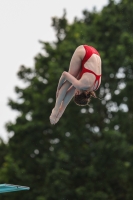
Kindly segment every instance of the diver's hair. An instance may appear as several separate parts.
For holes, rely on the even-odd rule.
[[[84,93],[86,92],[83,92],[79,95],[75,95],[73,99],[76,104],[80,106],[84,106],[88,105],[91,100],[92,96],[93,98],[97,98],[101,100],[101,99],[97,97],[95,92],[94,91],[88,92],[88,94]]]

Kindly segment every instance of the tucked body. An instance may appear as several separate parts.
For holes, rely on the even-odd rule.
[[[50,120],[51,124],[55,124],[57,123],[64,112],[67,106],[73,97],[76,104],[82,106],[82,105],[86,105],[89,103],[91,96],[95,97],[96,98],[95,92],[99,87],[101,83],[101,60],[99,52],[93,47],[92,46],[84,45],[79,45],[81,46],[77,47],[72,57],[70,63],[69,70],[68,72],[64,71],[61,76],[57,87],[56,96],[56,101],[55,106],[50,116]]]

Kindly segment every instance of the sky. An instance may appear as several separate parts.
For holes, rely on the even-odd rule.
[[[19,70],[21,65],[28,67],[34,67],[34,58],[38,53],[42,51],[42,47],[38,40],[44,41],[51,42],[55,40],[55,33],[51,25],[51,18],[56,16],[57,17],[61,17],[65,8],[67,12],[67,18],[70,23],[72,22],[75,16],[81,19],[82,15],[82,11],[86,9],[90,11],[95,7],[99,11],[108,4],[108,0],[82,0],[80,1],[60,0],[0,0],[0,64],[0,102],[0,137],[7,143],[9,136],[5,128],[5,124],[10,121],[14,122],[17,115],[17,112],[11,109],[8,105],[8,99],[10,98],[15,100],[17,97],[14,90],[15,86],[23,86],[23,84],[17,77],[17,73]]]

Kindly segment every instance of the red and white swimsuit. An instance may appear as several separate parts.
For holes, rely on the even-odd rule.
[[[99,56],[100,56],[99,52],[93,47],[92,46],[84,45],[83,45],[85,49],[86,53],[82,61],[81,66],[82,70],[81,68],[80,79],[84,73],[90,73],[94,74],[96,78],[95,77],[94,87],[96,91],[100,85],[100,81],[101,75],[98,75],[96,74],[92,71],[86,68],[84,67],[86,66],[84,66],[88,59],[94,54],[98,55]]]

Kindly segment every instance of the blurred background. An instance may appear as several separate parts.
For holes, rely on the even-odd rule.
[[[41,0],[15,1],[15,0],[10,1],[0,1],[0,24],[1,28],[0,47],[1,57],[0,62],[2,71],[0,77],[1,82],[0,87],[1,91],[0,108],[1,114],[0,119],[0,183],[9,183],[13,184],[26,185],[30,187],[30,191],[26,191],[6,194],[1,194],[2,200],[9,200],[9,194],[11,200],[23,199],[30,200],[127,200],[133,199],[133,135],[132,137],[133,127],[132,123],[133,117],[133,95],[132,91],[133,81],[133,17],[132,13],[133,7],[133,0],[85,1],[73,3],[59,0],[46,2]],[[102,82],[97,94],[103,100],[93,99],[88,107],[77,107],[72,100],[61,119],[55,126],[50,126],[49,117],[55,102],[55,93],[59,78],[62,72],[68,70],[69,62],[76,47],[82,44],[88,44],[94,46],[100,53],[102,60]]]

